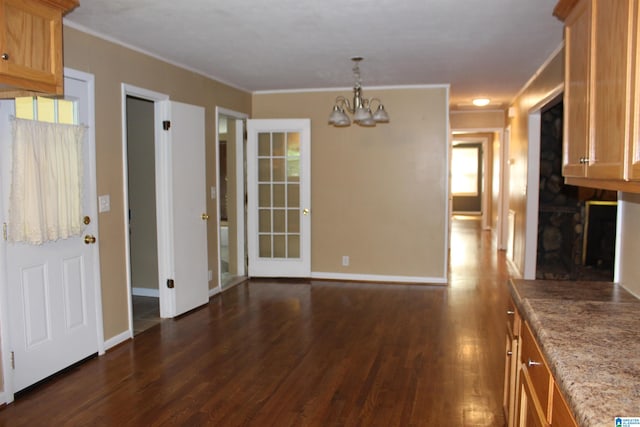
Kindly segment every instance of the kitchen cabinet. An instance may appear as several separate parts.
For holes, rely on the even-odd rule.
[[[523,320],[513,300],[509,299],[506,314],[506,334],[505,347],[506,351],[504,365],[505,371],[503,395],[503,405],[506,427],[577,427],[575,420],[549,368],[546,360],[527,322]]]
[[[638,65],[638,0],[561,0],[556,7],[555,14],[565,22],[565,68],[563,174],[568,184],[625,191],[640,192],[640,182],[632,182],[640,179],[640,157],[638,115],[635,111],[640,111],[637,96],[639,88],[637,84]]]
[[[634,91],[632,111],[632,132],[631,141],[628,147],[627,156],[627,171],[629,179],[636,180],[640,180],[640,3],[636,0],[634,3],[635,17],[634,21],[635,25],[634,30],[634,44],[632,48],[632,55],[634,62],[634,68],[633,85]]]
[[[0,0],[0,97],[5,98],[33,94],[44,94],[61,95],[63,91],[62,15],[78,5],[77,0]]]
[[[632,22],[631,1],[583,0],[576,5],[567,18],[565,29],[565,90],[566,122],[564,138],[565,152],[563,174],[567,177],[583,177],[599,179],[624,179],[625,148],[629,140],[630,119],[631,73]]]
[[[565,400],[556,383],[548,365],[541,351],[527,322],[523,322],[521,333],[519,364],[520,374],[518,380],[518,397],[516,414],[518,427],[577,427],[577,424]]]
[[[520,316],[512,300],[510,299],[506,313],[507,317],[504,371],[503,410],[507,427],[515,427],[515,419],[517,392],[517,388],[519,372],[520,325]]]
[[[565,400],[557,386],[557,384],[554,384],[552,403],[551,426],[556,427],[556,426],[567,427],[578,427]]]
[[[547,365],[528,325],[525,323],[522,333],[520,357],[520,392],[519,396],[520,402],[520,413],[519,427],[538,426],[547,426],[550,410],[550,393],[553,383],[551,374]]]

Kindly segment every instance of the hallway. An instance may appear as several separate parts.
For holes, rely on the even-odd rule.
[[[167,321],[142,333],[132,340],[22,395],[15,403],[0,411],[0,426],[46,425],[114,425],[311,426],[503,426],[502,392],[507,270],[503,252],[496,251],[489,232],[480,231],[480,220],[459,216],[453,220],[450,286],[390,285],[317,281],[249,281],[212,298],[209,305],[174,321]]]

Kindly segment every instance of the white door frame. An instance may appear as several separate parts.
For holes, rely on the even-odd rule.
[[[219,150],[219,124],[221,116],[225,116],[230,117],[236,120],[236,139],[235,143],[236,177],[236,215],[239,220],[237,222],[237,248],[238,276],[246,276],[245,263],[246,254],[245,247],[246,238],[245,217],[245,179],[244,142],[245,126],[244,121],[250,116],[244,113],[216,106],[215,110],[216,114],[215,118],[216,134],[215,153],[216,171],[219,170],[220,155]],[[222,291],[221,257],[220,254],[220,190],[219,173],[216,177],[216,189],[215,194],[217,210],[216,211],[216,241],[218,254],[217,283],[216,288],[212,290],[211,294],[216,294]]]
[[[169,317],[172,312],[172,302],[168,290],[165,286],[161,286],[164,278],[170,277],[170,272],[165,271],[170,264],[168,259],[169,253],[165,240],[161,238],[168,226],[164,215],[159,215],[159,207],[167,204],[168,177],[163,175],[161,166],[166,160],[166,155],[162,151],[160,142],[162,138],[161,134],[163,113],[160,101],[170,100],[168,95],[123,83],[121,87],[122,117],[122,154],[123,188],[124,199],[123,208],[125,248],[126,283],[128,299],[128,338],[133,338],[133,314],[132,299],[130,239],[127,222],[129,207],[127,136],[127,110],[126,103],[127,95],[154,102],[154,135],[156,198],[157,231],[158,239],[158,273],[159,305],[161,317]]]
[[[2,362],[2,370],[3,386],[0,395],[0,403],[11,403],[14,399],[13,371],[11,367],[11,347],[9,327],[10,323],[9,319],[7,269],[6,260],[7,242],[0,237],[0,347]],[[64,67],[64,77],[80,81],[86,85],[87,95],[87,120],[85,124],[88,128],[85,136],[89,139],[89,145],[90,152],[84,154],[89,156],[90,165],[94,173],[90,178],[88,193],[84,196],[94,201],[96,214],[98,210],[97,205],[95,143],[95,75]],[[97,349],[99,355],[105,355],[101,287],[99,245],[94,245],[93,256],[95,266],[92,280],[94,285]],[[0,196],[0,215],[3,211],[3,198]],[[99,240],[98,229],[96,225],[94,235]],[[98,214],[92,216],[98,221]]]

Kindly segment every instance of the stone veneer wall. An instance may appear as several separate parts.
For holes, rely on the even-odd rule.
[[[540,182],[538,229],[538,242],[536,278],[558,280],[612,280],[613,274],[612,269],[583,265],[584,224],[585,220],[585,201],[590,200],[616,200],[616,193],[564,185],[562,173],[563,104],[559,103],[543,112],[541,118]],[[606,239],[615,241],[615,232]]]

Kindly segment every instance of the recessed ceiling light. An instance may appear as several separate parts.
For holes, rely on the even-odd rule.
[[[473,99],[472,103],[476,106],[481,107],[487,106],[490,102],[490,99],[486,98],[475,98],[477,99]]]

